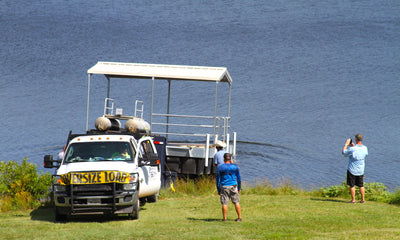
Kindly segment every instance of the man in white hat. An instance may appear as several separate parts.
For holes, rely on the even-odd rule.
[[[226,152],[224,149],[226,146],[226,144],[222,141],[218,140],[217,142],[216,140],[215,146],[217,150],[217,152],[214,156],[214,166],[218,166],[217,167],[222,164],[224,164],[224,157],[223,157]]]

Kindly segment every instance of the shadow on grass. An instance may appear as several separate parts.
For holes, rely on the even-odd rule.
[[[220,222],[221,220],[222,219],[208,218],[187,218],[188,220],[193,221],[197,221],[212,222]]]
[[[54,222],[54,209],[51,207],[40,207],[36,209],[35,209],[30,213],[31,219],[32,220],[37,221],[41,221]]]
[[[321,198],[311,198],[309,199],[313,201],[317,201],[332,202],[347,203],[350,201],[346,200],[337,199]]]
[[[113,221],[123,221],[130,220],[130,217],[126,214],[116,215],[98,214],[76,215],[72,216],[68,216],[68,217],[67,221],[60,222],[56,222],[55,219],[55,215],[54,208],[52,207],[40,207],[30,212],[31,220],[36,221],[41,221],[57,223],[76,222],[97,222],[101,223]],[[145,211],[147,209],[142,207],[139,212]]]

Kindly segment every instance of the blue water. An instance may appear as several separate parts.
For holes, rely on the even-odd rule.
[[[0,4],[0,109],[2,118],[0,132],[0,159],[21,161],[24,157],[41,166],[44,154],[56,154],[65,143],[68,131],[81,132],[85,130],[87,70],[98,61],[129,62],[227,67],[233,79],[232,108],[232,129],[238,132],[238,162],[244,179],[250,183],[264,179],[274,181],[285,178],[304,187],[316,187],[340,184],[344,179],[347,161],[340,153],[345,139],[359,132],[363,134],[370,153],[366,163],[366,182],[383,182],[393,190],[400,185],[400,180],[397,176],[400,169],[400,112],[400,1],[379,1],[175,1],[79,1],[75,0],[31,1],[2,0]],[[106,94],[99,84],[94,90],[100,101]],[[144,94],[148,92],[131,90],[131,95]],[[185,103],[185,96],[174,101]],[[196,90],[188,86],[188,94]]]

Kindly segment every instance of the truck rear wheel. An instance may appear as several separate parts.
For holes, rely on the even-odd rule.
[[[147,202],[152,203],[157,202],[158,198],[158,194],[155,194],[147,197]]]
[[[139,219],[139,211],[140,209],[139,198],[133,206],[132,214],[131,212],[129,216],[131,218],[129,219],[135,220]]]

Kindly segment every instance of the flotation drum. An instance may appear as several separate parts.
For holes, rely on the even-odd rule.
[[[110,119],[109,119],[105,117],[100,117],[96,119],[95,124],[96,129],[100,131],[104,131],[108,130],[111,126],[112,125]]]
[[[149,123],[142,119],[143,118],[138,118],[134,117],[136,118],[130,119],[125,123],[125,129],[130,132],[135,133],[145,133],[150,134],[150,127]]]

